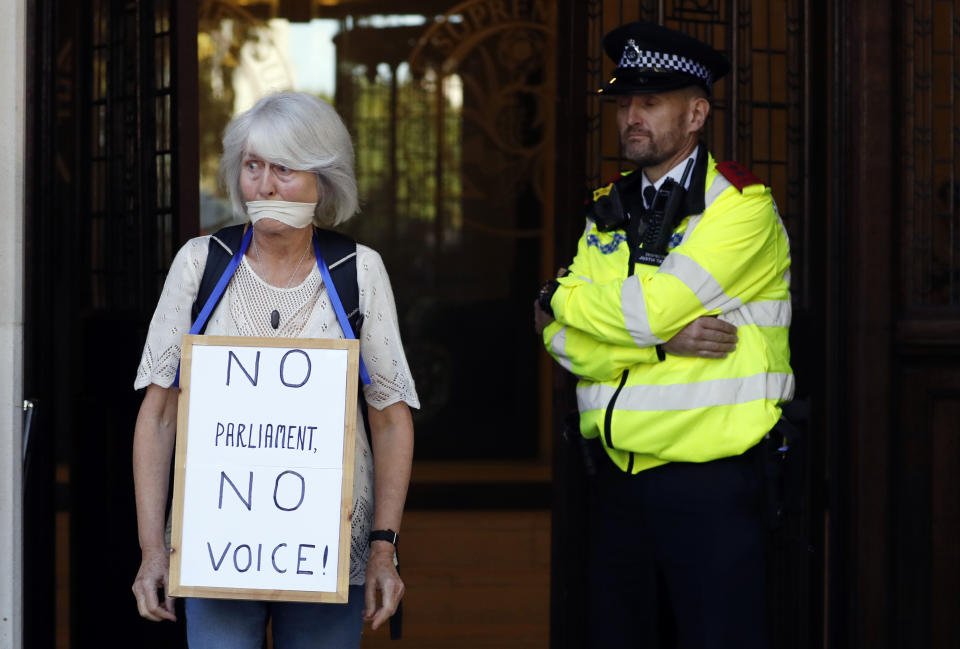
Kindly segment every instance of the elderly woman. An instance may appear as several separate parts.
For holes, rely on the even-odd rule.
[[[306,94],[273,94],[230,122],[225,134],[220,174],[229,192],[235,214],[249,220],[253,239],[207,324],[205,334],[277,337],[344,338],[313,254],[311,226],[327,227],[344,222],[358,210],[350,136],[335,111],[327,103]],[[420,407],[401,343],[391,285],[378,253],[358,244],[356,262],[363,325],[357,338],[372,383],[363,387],[373,447],[372,454],[358,416],[354,477],[349,601],[346,605],[289,603],[187,598],[185,607],[190,648],[224,647],[260,649],[269,616],[276,643],[281,647],[358,647],[364,619],[377,628],[396,610],[405,588],[394,566],[394,547],[389,541],[369,540],[372,531],[399,530],[412,462],[413,432],[409,407]],[[133,458],[142,563],[133,586],[141,616],[154,621],[176,619],[170,596],[158,600],[158,589],[166,594],[169,572],[164,514],[175,434],[178,390],[173,384],[180,358],[182,335],[191,329],[190,315],[207,257],[209,236],[189,240],[174,258],[150,327],[134,387],[147,389],[136,423]]]

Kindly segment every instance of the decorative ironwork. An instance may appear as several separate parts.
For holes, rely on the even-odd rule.
[[[87,302],[92,309],[152,309],[173,254],[173,244],[177,235],[173,218],[174,176],[174,109],[171,91],[171,62],[172,58],[170,0],[134,3],[105,0],[93,0],[91,7],[92,33],[91,61],[89,170],[89,219],[86,250],[90,281]]]
[[[601,185],[602,141],[600,98],[595,91],[602,86],[605,79],[603,73],[604,54],[601,45],[603,34],[602,14],[603,10],[603,0],[592,0],[586,3],[587,31],[587,54],[585,70],[586,78],[585,100],[587,105],[586,116],[586,179],[588,188]]]
[[[153,94],[155,135],[153,152],[156,183],[156,197],[152,212],[153,223],[146,223],[147,231],[152,233],[155,246],[153,275],[155,279],[158,296],[174,253],[175,231],[173,208],[175,184],[174,168],[176,151],[173,140],[174,117],[171,70],[172,62],[171,0],[154,0],[153,44],[154,48],[154,75],[152,87],[144,88],[147,97]]]
[[[901,303],[908,310],[935,308],[955,309],[960,303],[960,170],[960,118],[957,107],[960,102],[960,77],[956,72],[960,63],[960,5],[957,0],[929,0],[925,2],[904,2],[901,9],[902,21],[901,94],[903,99],[901,152],[902,160],[899,164],[902,175],[900,204],[901,210]]]

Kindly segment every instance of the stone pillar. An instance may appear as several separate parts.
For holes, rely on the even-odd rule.
[[[5,205],[0,212],[0,649],[19,649],[22,645],[22,510],[21,490],[23,398],[23,318],[24,288],[23,265],[24,235],[25,106],[26,54],[26,0],[9,0],[0,4],[0,194]]]

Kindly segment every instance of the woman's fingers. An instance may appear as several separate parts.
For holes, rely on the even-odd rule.
[[[139,571],[132,588],[137,601],[138,610],[141,616],[152,621],[170,620],[175,622],[174,601],[167,593],[169,562],[167,554],[144,553]]]
[[[372,629],[377,629],[393,615],[404,595],[405,587],[394,566],[392,554],[388,556],[382,553],[372,554],[368,563],[365,601],[364,620],[371,623]]]

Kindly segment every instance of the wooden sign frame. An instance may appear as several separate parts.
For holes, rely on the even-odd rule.
[[[324,339],[272,338],[225,336],[200,336],[184,335],[182,346],[174,475],[169,591],[172,596],[304,602],[347,603],[349,586],[352,502],[358,385],[359,341],[352,339]],[[344,350],[347,354],[347,367],[344,412],[344,424],[341,499],[339,513],[339,534],[336,591],[296,590],[185,585],[181,583],[185,486],[188,462],[187,450],[191,387],[191,370],[195,346],[210,346],[254,348],[315,349]]]

